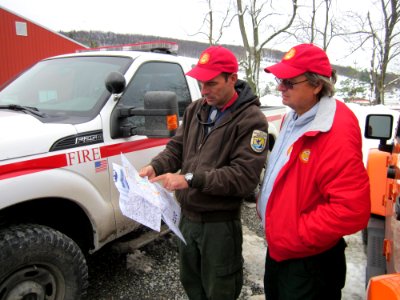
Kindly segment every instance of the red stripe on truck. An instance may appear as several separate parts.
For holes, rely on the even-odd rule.
[[[86,147],[82,150],[82,148],[73,148],[74,151],[67,152],[60,154],[21,161],[4,165],[0,165],[0,180],[11,178],[34,173],[69,166],[67,155],[72,152],[83,151],[88,151],[86,150],[96,148],[96,144],[92,147]],[[99,148],[102,159],[112,156],[118,155],[121,153],[127,153],[146,149],[165,145],[170,140],[166,138],[161,138],[159,139],[145,139],[137,141],[127,142],[103,146]]]
[[[136,141],[116,144],[110,145],[105,146],[100,148],[101,156],[103,158],[111,156],[119,155],[121,152],[124,153],[132,152],[146,149],[161,146],[166,145],[169,140],[168,138],[154,138],[152,139],[144,139]]]
[[[0,180],[24,175],[43,171],[51,169],[60,168],[66,166],[66,157],[64,153],[56,155],[23,161],[18,162],[4,165],[0,166]]]
[[[267,116],[267,121],[271,122],[274,121],[279,120],[283,117],[280,115],[274,115],[270,116]]]

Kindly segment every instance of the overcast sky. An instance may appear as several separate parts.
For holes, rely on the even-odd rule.
[[[0,5],[44,26],[56,31],[61,30],[65,31],[74,30],[93,30],[110,31],[118,33],[128,33],[147,34],[163,36],[180,37],[185,37],[196,32],[196,25],[201,26],[202,16],[205,12],[206,6],[204,0],[93,0],[0,0]]]
[[[117,33],[124,33],[150,35],[183,39],[195,40],[207,43],[205,36],[196,34],[200,30],[205,15],[208,9],[206,0],[85,0],[0,0],[0,5],[26,18],[54,31],[89,30],[111,31]],[[352,9],[358,11],[367,9],[372,0],[334,0],[338,9],[336,13]],[[225,32],[222,43],[241,45],[242,40],[235,21],[230,29]],[[342,47],[332,47],[327,51],[333,65],[343,60]],[[227,2],[224,0],[213,1],[217,17],[222,18],[223,13],[221,7]],[[276,44],[270,44],[266,46],[284,51],[289,49],[293,44],[286,45]],[[358,56],[346,60],[346,66],[356,60],[361,64],[366,61]],[[287,0],[279,0],[277,5],[282,5],[290,2]],[[203,32],[207,28],[203,27]]]

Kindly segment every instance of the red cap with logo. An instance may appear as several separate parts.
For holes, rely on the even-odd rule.
[[[312,44],[301,44],[292,48],[285,54],[280,62],[264,69],[266,73],[271,73],[281,79],[287,79],[296,77],[307,72],[315,73],[326,77],[330,78],[332,74],[332,70],[330,62],[324,50]]]
[[[221,46],[211,46],[202,52],[202,53],[197,64],[193,69],[186,73],[186,75],[190,76],[200,81],[208,81],[212,79],[220,74],[224,72],[231,73],[236,73],[238,70],[238,62],[234,54],[229,50]]]

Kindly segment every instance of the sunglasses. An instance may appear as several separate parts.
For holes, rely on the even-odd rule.
[[[276,81],[278,85],[282,85],[286,88],[284,89],[293,89],[295,84],[296,85],[308,81],[308,79],[306,79],[302,81],[297,82],[293,82],[287,79],[285,79],[275,78]]]

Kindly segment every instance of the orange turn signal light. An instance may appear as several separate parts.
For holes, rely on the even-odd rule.
[[[178,119],[176,114],[172,115],[167,115],[167,129],[170,131],[176,130],[178,127]]]

